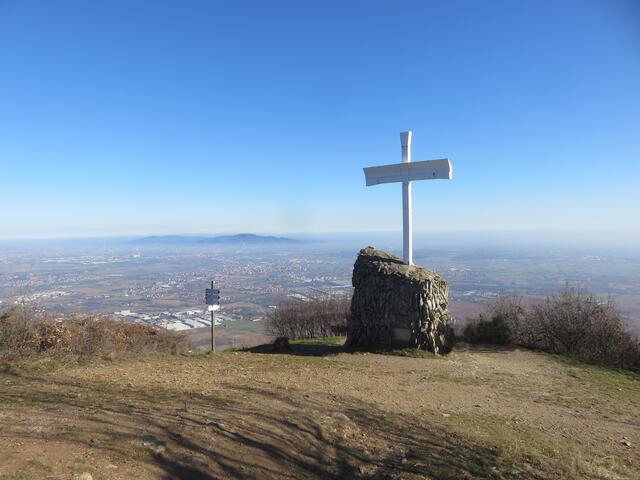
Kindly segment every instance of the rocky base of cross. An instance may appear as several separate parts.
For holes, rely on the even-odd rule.
[[[405,347],[414,347],[445,355],[450,351],[453,340],[452,320],[448,310],[448,286],[446,281],[439,275],[423,267],[405,264],[400,258],[372,247],[361,249],[354,266],[352,281],[354,292],[351,307],[351,315],[347,327],[347,347],[354,349],[383,349]]]

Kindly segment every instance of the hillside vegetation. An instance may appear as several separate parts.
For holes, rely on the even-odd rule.
[[[49,478],[138,479],[323,479],[334,478],[387,479],[510,479],[632,479],[640,477],[640,380],[636,374],[572,362],[563,357],[517,349],[460,345],[447,357],[344,353],[337,338],[327,345],[316,339],[313,344],[295,343],[291,355],[227,352],[215,355],[177,355],[155,354],[134,357],[93,357],[87,364],[62,364],[53,356],[3,364],[0,370],[0,480]]]
[[[149,326],[117,321],[112,319],[80,315],[60,321],[47,315],[22,308],[12,308],[0,313],[0,359],[22,359],[34,356],[64,358],[78,357],[82,358],[99,355],[106,356],[128,353],[142,354],[152,352],[185,353],[188,349],[189,345],[185,335]]]
[[[467,342],[523,346],[527,348],[566,355],[596,364],[629,369],[640,373],[640,340],[632,334],[622,319],[614,303],[610,300],[605,301],[590,293],[569,288],[548,297],[544,303],[529,305],[524,305],[519,297],[503,297],[490,304],[486,313],[480,315],[478,320],[467,325],[463,337]]]

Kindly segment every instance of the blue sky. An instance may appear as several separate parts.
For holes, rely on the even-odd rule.
[[[173,2],[0,0],[0,238],[251,231],[269,233],[401,231],[401,185],[364,186],[362,167],[400,161],[399,131],[413,129],[413,160],[450,157],[454,170],[454,181],[419,182],[414,185],[414,223],[417,231],[546,232],[563,236],[614,235],[640,242],[640,3],[633,1],[416,1],[347,1]]]

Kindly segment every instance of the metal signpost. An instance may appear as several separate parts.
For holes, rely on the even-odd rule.
[[[385,183],[395,183],[402,182],[403,188],[403,262],[409,265],[413,265],[412,246],[412,220],[411,197],[411,184],[412,180],[452,179],[452,166],[448,159],[443,159],[427,161],[422,161],[411,163],[411,149],[412,131],[400,132],[402,155],[402,163],[393,164],[375,167],[364,168],[366,186],[370,186]]]
[[[205,302],[209,307],[210,312],[211,316],[211,352],[215,354],[215,322],[214,315],[215,307],[220,305],[220,289],[214,289],[214,283],[212,280],[211,284],[211,288],[205,289]]]

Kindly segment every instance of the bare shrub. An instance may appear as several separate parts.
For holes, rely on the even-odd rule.
[[[160,352],[181,353],[187,351],[188,345],[186,336],[148,326],[116,321],[104,318],[88,317],[77,317],[59,321],[45,315],[24,309],[18,308],[5,311],[0,316],[0,358],[17,358],[37,354],[64,355],[90,355],[135,352],[135,353]]]
[[[526,311],[523,305],[523,301],[521,297],[508,295],[510,296],[506,296],[498,297],[489,304],[488,309],[489,314],[493,317],[502,317],[509,326],[514,326],[519,324],[524,317]]]
[[[526,336],[522,335],[519,343],[530,347],[543,349],[553,352],[571,355],[585,360],[627,368],[640,369],[640,343],[627,331],[623,322],[612,301],[603,302],[592,294],[566,288],[560,292],[547,298],[543,304],[533,306],[526,314]]]
[[[307,339],[316,337],[342,335],[346,333],[347,320],[350,314],[350,295],[331,295],[305,301],[301,301],[289,298],[283,299],[276,308],[271,310],[267,316],[266,329],[269,334],[278,337],[288,337],[292,339]]]
[[[3,312],[0,316],[0,355],[5,356],[11,355],[20,356],[29,352],[39,351],[40,343],[41,338],[36,329],[34,329],[32,315],[35,313],[22,308],[13,308]]]
[[[603,302],[593,294],[566,287],[561,291],[548,297],[544,303],[524,308],[519,297],[506,297],[499,299],[488,307],[487,312],[465,328],[463,337],[466,341],[499,344],[513,344],[551,352],[570,355],[583,360],[619,367],[640,370],[640,343],[626,328],[612,301]]]

